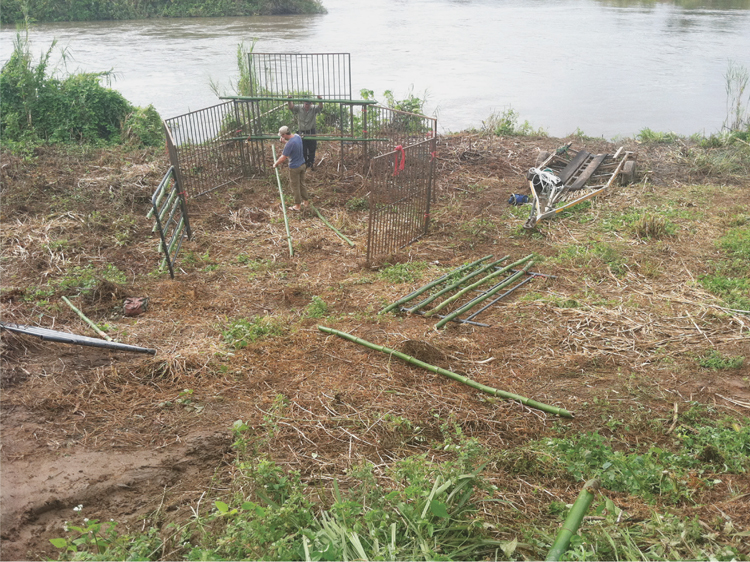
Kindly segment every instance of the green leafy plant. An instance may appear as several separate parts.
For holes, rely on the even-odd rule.
[[[679,138],[678,135],[672,132],[660,132],[654,131],[649,128],[644,128],[636,135],[636,139],[640,142],[646,144],[668,144],[676,142]]]
[[[61,279],[57,283],[58,290],[68,292],[75,291],[76,294],[83,295],[90,293],[102,282],[107,282],[119,285],[124,285],[127,280],[125,274],[112,264],[107,264],[102,268],[98,268],[91,264],[86,266],[75,266]]]
[[[328,314],[329,308],[325,301],[318,296],[314,296],[310,304],[306,308],[305,315],[309,318],[322,318]]]
[[[365,197],[352,197],[346,201],[345,206],[346,209],[353,212],[356,211],[363,211],[369,209],[369,200]]]
[[[161,124],[153,108],[142,110],[135,108],[118,92],[102,85],[102,81],[108,82],[113,76],[113,72],[79,73],[58,78],[50,68],[50,57],[56,45],[55,40],[35,63],[30,51],[28,27],[16,34],[13,52],[0,73],[0,129],[3,145],[14,148],[46,142],[67,143],[115,144],[121,142],[123,126],[128,133],[131,144],[144,145],[160,144],[162,137]],[[63,60],[67,56],[63,50]]]
[[[270,317],[266,316],[254,316],[250,318],[240,318],[229,321],[221,331],[224,341],[235,349],[243,349],[249,344],[270,337],[278,336],[283,334],[283,329],[279,323]]]
[[[700,277],[699,281],[704,288],[723,299],[726,307],[744,310],[750,310],[750,225],[742,224],[728,230],[717,242],[717,246],[722,254],[722,258],[713,263],[714,269],[712,273]]]
[[[547,133],[542,129],[534,129],[527,120],[519,124],[519,115],[517,111],[509,107],[501,112],[493,112],[487,119],[482,122],[482,130],[488,133],[498,136],[547,136]]]
[[[710,350],[710,351],[698,359],[698,364],[705,369],[718,370],[723,370],[738,369],[743,366],[745,359],[743,356],[728,357],[724,355],[716,350]]]
[[[426,262],[420,261],[416,262],[410,262],[402,264],[388,265],[378,272],[378,276],[382,279],[394,284],[407,283],[412,282],[420,278],[422,273],[427,267]]]

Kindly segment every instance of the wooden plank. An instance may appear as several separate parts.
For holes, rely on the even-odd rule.
[[[566,184],[567,182],[574,174],[580,167],[583,163],[590,155],[587,151],[581,150],[576,155],[560,173],[559,176],[563,184]]]
[[[607,154],[602,154],[595,156],[581,174],[571,186],[569,190],[576,190],[581,189],[594,173],[607,156]]]

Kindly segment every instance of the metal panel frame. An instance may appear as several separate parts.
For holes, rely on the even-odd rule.
[[[250,78],[251,95],[260,95],[269,94],[284,96],[305,92],[321,96],[325,99],[351,99],[351,58],[349,53],[259,53],[253,52],[248,54],[248,67],[250,71]]]
[[[247,122],[243,120],[246,116],[239,112],[234,102],[225,102],[210,107],[164,120],[164,124],[168,133],[167,138],[171,163],[178,171],[179,182],[184,191],[192,197],[201,196],[229,183],[239,180],[245,175],[249,154],[244,144],[237,142],[235,137],[248,127]]]
[[[181,190],[176,168],[171,166],[153,194],[151,199],[152,207],[149,216],[155,219],[154,231],[158,230],[160,238],[159,250],[164,256],[161,267],[168,266],[171,278],[174,279],[174,267],[184,238],[192,239],[192,235],[184,192]]]
[[[391,152],[372,158],[370,165],[370,184],[367,253],[367,262],[371,263],[376,256],[388,255],[419,239],[427,232],[429,224],[432,182],[436,139],[432,138],[406,147],[401,146]]]

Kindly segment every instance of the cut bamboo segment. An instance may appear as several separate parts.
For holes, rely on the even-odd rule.
[[[367,341],[347,333],[319,325],[318,329],[323,332],[335,335],[374,350],[379,351],[398,358],[406,362],[463,383],[471,387],[486,393],[503,398],[518,401],[526,406],[564,417],[572,418],[573,416],[570,412],[564,409],[546,404],[518,395],[500,390],[484,385],[466,377],[439,367],[426,363],[404,353],[382,346]]]
[[[534,254],[531,254],[499,270],[492,273],[470,285],[462,289],[457,293],[444,301],[429,311],[425,313],[425,316],[431,316],[449,304],[458,299],[465,294],[479,286],[501,275],[511,269],[530,260]]]
[[[378,314],[382,314],[388,312],[413,299],[430,289],[444,282],[453,276],[482,262],[491,257],[491,254],[473,262],[472,263],[461,266],[453,271],[442,276],[438,279],[431,282],[419,289],[389,305],[379,312]],[[465,276],[462,281],[466,279]]]

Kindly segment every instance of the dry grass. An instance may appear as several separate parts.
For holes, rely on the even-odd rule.
[[[723,215],[750,204],[749,186],[693,188],[663,146],[640,151],[641,181],[594,202],[588,211],[542,223],[537,232],[525,232],[507,202],[509,194],[526,192],[525,174],[539,150],[555,148],[555,139],[500,138],[477,134],[442,138],[438,154],[438,191],[430,234],[389,262],[425,261],[425,277],[414,284],[392,285],[364,266],[366,211],[346,211],[346,200],[367,194],[363,177],[352,170],[338,170],[332,153],[310,177],[312,200],[331,222],[357,244],[351,249],[309,212],[290,219],[296,257],[290,258],[274,185],[259,179],[189,201],[194,237],[182,251],[176,280],[155,272],[158,256],[146,215],[148,197],[166,164],[160,156],[137,154],[126,167],[116,155],[101,151],[76,158],[49,152],[28,169],[11,161],[3,170],[3,319],[84,334],[89,329],[59,301],[58,283],[76,266],[112,264],[126,276],[125,284],[100,283],[83,310],[121,342],[158,348],[155,358],[39,342],[2,333],[4,374],[3,411],[24,412],[46,421],[37,429],[38,455],[117,448],[168,449],[197,431],[227,429],[239,418],[259,432],[272,417],[278,430],[271,437],[257,434],[265,452],[312,483],[328,484],[334,477],[353,487],[346,470],[366,460],[380,470],[406,456],[425,452],[437,460],[449,455],[434,448],[448,419],[492,451],[507,450],[550,434],[554,425],[564,432],[604,431],[602,421],[613,417],[630,425],[630,433],[615,436],[624,443],[667,442],[675,402],[683,412],[695,400],[734,416],[748,415],[739,404],[750,399],[748,361],[739,372],[708,377],[694,362],[697,353],[711,349],[747,357],[749,317],[723,309],[718,299],[696,287],[695,280],[707,270],[715,240],[726,227]],[[438,333],[429,319],[376,314],[379,309],[447,270],[487,254],[523,256],[533,252],[540,258],[534,269],[557,278],[539,279],[477,318],[489,328],[452,324]],[[557,420],[521,405],[484,396],[459,384],[317,331],[316,324],[327,325],[381,345],[408,350],[484,384],[573,410],[574,421]],[[485,472],[499,494],[531,520],[547,520],[550,500],[571,503],[579,485],[560,474],[519,474],[500,464],[490,464]],[[267,316],[285,325],[284,334],[235,350],[222,341],[222,328],[231,319]],[[679,231],[667,237],[658,214],[646,214],[634,232],[601,226],[612,217],[636,208],[646,213],[656,202],[673,201]],[[156,505],[163,491],[145,488],[131,506],[102,505],[101,514],[143,513]],[[210,458],[196,478],[169,493],[197,499],[218,465]],[[734,475],[704,494],[705,511],[695,507],[696,516],[709,517],[708,499],[726,498],[732,486],[747,486],[746,475]],[[125,296],[149,296],[149,311],[135,319],[122,317],[121,302]],[[747,498],[722,505],[738,528],[749,528]],[[476,236],[455,227],[480,216],[495,225],[491,235]],[[305,310],[316,295],[329,306],[323,319],[307,318]],[[513,528],[514,517],[488,506],[486,516],[504,529]],[[619,258],[617,271],[604,253],[564,253],[595,249],[604,244]],[[3,426],[3,444],[21,430],[9,416]],[[647,508],[636,499],[614,496],[634,514]],[[713,203],[692,214],[707,192]],[[117,243],[125,220],[129,240]],[[612,150],[601,141],[586,150]],[[55,205],[40,195],[53,192]],[[49,287],[49,296],[34,293]]]

